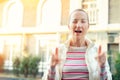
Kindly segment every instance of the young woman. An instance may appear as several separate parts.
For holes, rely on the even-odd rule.
[[[44,76],[42,80],[112,80],[111,76],[111,72],[109,71],[109,67],[108,62],[106,57],[106,53],[102,51],[101,46],[96,46],[92,41],[87,38],[86,37],[87,32],[89,28],[89,22],[88,15],[84,10],[80,9],[76,9],[71,13],[68,26],[70,34],[70,36],[69,40],[67,40],[65,44],[61,44],[58,48],[57,46],[55,53],[52,56],[50,62],[50,66],[48,71],[45,76]]]

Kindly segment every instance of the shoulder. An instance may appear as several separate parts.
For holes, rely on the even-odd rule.
[[[98,49],[99,45],[87,38],[86,39],[87,47],[88,51],[96,53]]]
[[[65,49],[69,48],[70,44],[70,39],[69,39],[64,42],[59,44],[58,47],[60,49]]]
[[[99,47],[99,44],[98,44],[94,42],[90,39],[87,37],[85,37],[85,41],[88,47],[96,49]]]
[[[67,45],[65,43],[61,43],[60,45],[59,43],[58,49],[60,54],[62,54],[66,53],[66,52],[68,49]]]

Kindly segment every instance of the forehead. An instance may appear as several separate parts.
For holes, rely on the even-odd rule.
[[[88,19],[87,13],[86,13],[83,11],[75,11],[71,14],[70,18],[73,19]]]

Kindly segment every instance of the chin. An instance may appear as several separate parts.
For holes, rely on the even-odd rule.
[[[76,39],[80,39],[84,37],[82,36],[75,36]]]

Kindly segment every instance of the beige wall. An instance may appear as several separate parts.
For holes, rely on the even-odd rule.
[[[5,5],[8,1],[9,0],[0,0],[0,27],[2,27],[2,23],[3,13],[3,9]]]
[[[23,27],[27,27],[25,26],[29,27],[37,25],[36,24],[36,16],[37,12],[36,14],[37,10],[37,7],[39,0],[21,0],[23,4],[24,8],[24,11],[23,16],[24,14],[23,19]]]
[[[70,7],[70,0],[61,0],[62,5],[61,18],[61,25],[67,25],[68,23],[69,9],[70,11],[69,5]]]
[[[120,23],[120,0],[109,0],[109,23]]]

